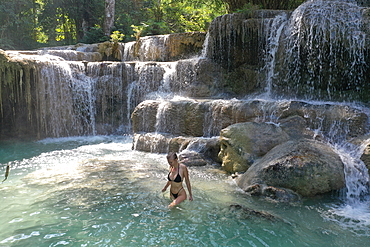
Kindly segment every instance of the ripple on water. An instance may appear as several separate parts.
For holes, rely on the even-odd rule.
[[[194,202],[187,201],[170,210],[166,207],[170,203],[169,192],[162,193],[161,190],[165,184],[168,171],[165,155],[149,154],[133,151],[126,143],[112,142],[86,144],[70,149],[50,151],[23,161],[12,172],[17,173],[21,171],[21,175],[11,177],[7,183],[1,186],[1,197],[0,212],[8,212],[0,217],[0,246],[145,246],[275,246],[330,246],[333,241],[339,246],[360,246],[368,240],[369,234],[367,218],[356,218],[360,222],[350,222],[340,214],[340,208],[315,204],[309,206],[276,204],[249,197],[236,188],[235,183],[225,174],[212,167],[190,167],[189,171],[193,188]],[[230,204],[239,204],[252,209],[264,211],[275,216],[277,220],[264,219],[244,212],[233,211],[229,209]],[[356,226],[357,231],[347,230],[348,225]],[[369,211],[362,211],[365,215],[370,215]]]

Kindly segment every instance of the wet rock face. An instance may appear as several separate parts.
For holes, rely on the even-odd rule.
[[[238,178],[237,183],[243,190],[247,191],[257,184],[289,189],[303,196],[312,196],[340,189],[345,186],[344,170],[344,166],[339,156],[326,144],[316,141],[303,139],[298,141],[289,141],[277,146],[249,168],[247,172]]]
[[[247,14],[243,13],[236,13],[220,16],[214,19],[209,28],[209,38],[208,42],[207,56],[229,70],[230,71],[244,64],[246,64],[259,67],[261,64],[267,36],[265,35],[264,30],[266,20],[271,20],[276,16],[283,13],[289,13],[286,11],[262,10],[258,10]]]
[[[134,134],[133,141],[133,145],[132,149],[134,150],[138,150],[146,152],[159,153],[168,153],[168,151],[169,143],[172,137],[168,135],[166,135],[155,133],[147,133],[143,134]]]
[[[245,172],[256,160],[264,155],[275,146],[284,142],[289,139],[288,135],[279,127],[273,124],[249,122],[247,123],[241,123],[232,125],[222,130],[220,136],[220,144],[221,149],[219,155],[222,162],[223,169],[229,172]]]
[[[207,165],[207,161],[201,156],[201,154],[195,151],[185,150],[184,152],[180,153],[179,157],[179,161],[187,166],[202,166]]]
[[[298,101],[285,101],[277,102],[230,100],[195,100],[185,99],[176,101],[160,101],[148,100],[141,103],[136,107],[132,115],[132,126],[134,133],[151,132],[155,132],[166,133],[177,136],[193,136],[204,137],[219,136],[223,129],[237,123],[244,123],[249,122],[247,126],[257,126],[255,122],[274,122],[290,137],[287,139],[315,138],[320,140],[331,138],[335,141],[347,140],[355,137],[364,135],[368,130],[368,118],[366,114],[357,109],[342,105],[316,105]],[[240,140],[231,140],[235,137],[230,136],[224,144],[229,145],[234,142],[236,143]],[[255,157],[260,157],[260,154]],[[254,159],[253,157],[249,163]]]
[[[260,81],[261,71],[264,66],[266,48],[266,44],[268,37],[268,27],[274,17],[287,12],[283,11],[275,11],[263,10],[251,12],[247,14],[243,13],[236,13],[220,16],[214,19],[210,26],[209,31],[208,43],[206,47],[206,57],[218,64],[224,69],[223,74],[224,78],[223,82],[224,88],[228,93],[242,96],[254,93],[261,89]]]

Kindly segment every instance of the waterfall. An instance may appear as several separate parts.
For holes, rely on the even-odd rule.
[[[327,139],[327,141],[333,148],[340,157],[344,165],[344,171],[346,184],[345,195],[345,201],[350,205],[358,205],[364,198],[364,196],[368,195],[370,187],[370,180],[368,170],[361,157],[367,144],[370,142],[366,139],[355,144],[350,142],[351,129],[350,125],[351,125],[350,121],[345,121],[345,116],[344,115],[337,119],[326,119],[324,115],[317,115],[316,117],[319,121],[316,125],[318,132],[324,135]],[[325,120],[330,128],[326,131],[322,131]],[[359,109],[368,113],[365,109]]]
[[[209,41],[210,35],[208,31],[205,38],[205,40],[202,46],[202,50],[201,53],[200,58],[203,58],[204,59],[208,57],[208,51]]]
[[[75,64],[81,67],[73,74],[75,74],[72,78],[70,86],[72,90],[73,105],[72,105],[75,112],[74,115],[76,116],[80,116],[82,123],[83,128],[86,132],[86,134],[93,135],[97,135],[96,128],[96,122],[95,118],[96,112],[95,106],[96,96],[96,82],[90,77],[86,76],[83,69],[80,64]]]
[[[40,129],[48,136],[61,137],[59,136],[81,134],[81,127],[82,125],[75,114],[72,104],[74,100],[70,90],[70,86],[73,82],[72,75],[72,69],[68,63],[63,63],[50,61],[48,64],[40,61],[35,62],[43,65],[40,70],[39,77],[43,83],[38,84],[37,95],[38,118]],[[82,69],[77,66],[76,65],[75,70]]]
[[[264,92],[262,96],[263,97],[271,98],[272,88],[272,83],[276,76],[275,66],[276,64],[277,54],[279,47],[280,43],[280,39],[283,31],[287,24],[288,19],[286,13],[282,13],[284,14],[278,15],[272,19],[267,19],[265,26],[267,26],[265,30],[267,37],[266,52],[264,60],[264,66],[262,70],[266,77],[264,77],[266,87],[264,88]]]
[[[172,125],[173,126],[175,125],[173,124],[166,124],[167,121],[171,121],[171,118],[167,117],[166,114],[170,105],[168,101],[162,101],[158,106],[157,112],[156,115],[155,132],[160,133],[168,131],[168,130],[165,129]]]
[[[132,128],[131,117],[131,113],[136,105],[133,105],[131,104],[133,95],[133,91],[136,86],[136,81],[134,81],[130,83],[127,89],[127,107],[126,118],[127,118],[129,122],[127,127],[129,132],[130,132]]]
[[[283,93],[287,94],[293,92],[299,97],[309,99],[339,99],[344,96],[347,90],[354,90],[360,92],[360,85],[364,85],[364,73],[367,66],[365,60],[365,34],[362,28],[363,23],[362,10],[357,4],[352,1],[327,1],[318,0],[314,1],[308,1],[297,8],[293,13],[290,19],[286,32],[286,42],[284,54],[285,58],[284,63],[286,67],[281,70],[286,71],[286,77],[280,77],[281,82],[278,86],[282,86],[283,83],[288,85]],[[352,97],[356,98],[356,94]]]
[[[296,85],[302,85],[307,88],[305,98],[323,99],[322,98],[332,99],[340,97],[347,90],[351,89],[358,90],[363,83],[366,68],[365,53],[365,35],[362,29],[362,9],[353,1],[309,1],[299,7],[293,12],[287,31],[287,54],[285,62],[292,65],[288,70],[286,82],[292,81]],[[346,199],[349,204],[353,205],[359,202],[369,191],[369,175],[366,167],[360,158],[364,148],[347,142],[348,126],[344,120],[331,122],[331,129],[327,135],[329,140],[335,148],[343,161],[346,181]],[[293,85],[288,90],[298,90],[303,89]]]
[[[360,158],[364,151],[365,145],[358,146],[348,143],[345,145],[340,146],[336,149],[345,165],[346,190],[346,201],[351,205],[355,205],[364,199],[364,196],[368,195],[370,182],[369,176],[367,168]]]

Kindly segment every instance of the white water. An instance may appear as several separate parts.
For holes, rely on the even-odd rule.
[[[265,86],[264,93],[259,97],[268,98],[272,98],[272,84],[274,79],[276,79],[276,72],[275,68],[277,60],[276,58],[280,43],[280,39],[284,29],[286,27],[288,20],[286,13],[277,16],[271,20],[267,20],[267,24],[264,25],[267,27],[265,32],[267,36],[267,44],[264,64],[264,68],[262,70],[265,74],[266,77],[264,78],[266,87]]]
[[[365,57],[365,34],[362,29],[363,22],[362,13],[362,9],[353,1],[328,1],[317,0],[313,1],[308,1],[297,8],[293,13],[288,26],[286,36],[288,41],[285,50],[284,54],[288,68],[286,80],[291,81],[298,85],[305,84],[313,91],[307,95],[301,95],[301,97],[320,99],[320,95],[314,95],[318,88],[325,90],[328,97],[330,99],[341,90],[345,89],[354,88],[361,84],[366,66]],[[289,90],[299,90],[293,87]]]
[[[171,118],[167,117],[166,118],[165,112],[166,114],[169,106],[170,106],[168,102],[166,101],[162,101],[158,106],[156,117],[156,121],[155,128],[158,133],[169,131],[163,127],[167,127],[166,121],[171,121]]]

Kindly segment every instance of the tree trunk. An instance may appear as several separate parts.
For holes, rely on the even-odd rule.
[[[115,5],[115,0],[105,0],[105,15],[103,27],[103,31],[105,35],[109,37],[111,33],[112,28],[114,24]]]

